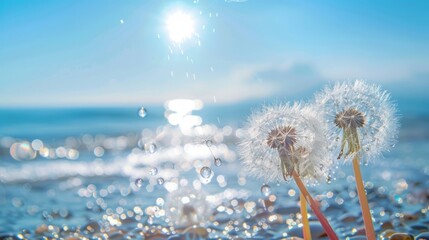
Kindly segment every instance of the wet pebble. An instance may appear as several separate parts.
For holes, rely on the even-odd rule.
[[[341,216],[340,215],[339,220],[346,223],[355,222],[356,222],[359,217],[355,215],[351,214],[345,214]]]
[[[366,236],[352,236],[354,237],[347,238],[350,240],[367,240]]]
[[[124,234],[121,232],[115,232],[110,234],[109,235],[109,240],[119,240],[124,239]]]
[[[380,233],[379,237],[381,240],[385,240],[389,239],[390,236],[396,233],[397,233],[397,232],[391,229],[388,229],[386,230],[381,233]]]
[[[384,230],[389,229],[394,229],[393,224],[390,222],[383,222],[380,227],[380,228]]]
[[[82,230],[87,232],[90,233],[95,233],[100,232],[100,224],[99,226],[98,222],[93,221],[91,222],[90,222],[82,227]]]
[[[411,235],[407,233],[395,233],[390,236],[389,240],[414,240],[414,237]]]
[[[428,230],[428,226],[421,224],[414,224],[410,226],[410,228],[418,232],[427,232]]]
[[[316,222],[310,222],[310,228],[311,236],[315,239],[317,239],[327,237],[327,236],[324,230],[320,224]],[[302,228],[303,227],[295,227],[290,230],[289,229],[288,235],[296,236],[299,237],[303,237]]]
[[[36,234],[40,235],[44,234],[44,233],[49,231],[48,226],[45,224],[41,224],[43,225],[38,226],[35,232]]]
[[[429,232],[422,232],[424,233],[419,233],[421,234],[417,235],[415,239],[418,240],[429,240]]]
[[[1,234],[0,235],[0,240],[13,240],[17,239],[15,240],[21,239],[19,238],[13,234],[9,233],[3,233]]]

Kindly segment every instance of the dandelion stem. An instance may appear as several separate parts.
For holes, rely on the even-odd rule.
[[[310,229],[308,218],[307,210],[307,206],[306,201],[304,196],[301,191],[300,196],[300,206],[302,219],[303,229],[303,235],[304,239],[309,240],[311,240],[312,239]]]
[[[364,221],[366,235],[368,240],[375,240],[375,234],[373,225],[372,220],[372,218],[365,191],[362,177],[359,165],[359,158],[356,154],[353,160],[353,167],[356,180],[356,183],[359,200],[361,206],[363,219]]]
[[[319,208],[319,204],[312,198],[296,171],[292,171],[292,175],[301,193],[305,198],[309,204],[310,207],[315,214],[325,231],[329,238],[329,239],[334,240],[338,240],[338,238],[336,234],[323,214]]]

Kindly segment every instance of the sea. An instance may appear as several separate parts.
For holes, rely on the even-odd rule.
[[[260,106],[261,102],[248,102],[229,104],[205,104],[198,100],[181,99],[168,101],[162,105],[129,106],[125,107],[0,108],[0,239],[285,239],[289,237],[302,237],[302,225],[299,207],[299,192],[294,182],[265,183],[247,176],[243,170],[237,150],[237,144],[243,132],[242,127],[252,111]],[[417,111],[404,105],[399,108],[400,135],[397,144],[381,158],[361,167],[376,232],[382,240],[394,234],[417,237],[429,233],[429,109],[421,108]],[[333,171],[330,181],[308,186],[309,190],[320,203],[322,209],[340,239],[366,239],[351,164],[338,164]],[[313,239],[328,239],[314,214],[309,210],[310,225]]]

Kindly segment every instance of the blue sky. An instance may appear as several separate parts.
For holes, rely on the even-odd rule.
[[[390,0],[370,1],[271,1],[267,0],[229,1],[126,1],[46,0],[42,1],[4,0],[0,2],[0,106],[110,106],[161,103],[173,98],[197,98],[209,103],[231,103],[255,99],[285,98],[290,100],[309,96],[326,83],[345,80],[362,79],[380,84],[392,92],[394,98],[429,102],[429,26],[429,1],[394,1]],[[170,41],[165,24],[167,17],[179,9],[194,18],[195,31],[200,37],[183,42],[180,47]]]

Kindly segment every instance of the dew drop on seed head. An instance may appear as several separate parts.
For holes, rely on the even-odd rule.
[[[157,175],[158,171],[159,170],[155,167],[151,168],[149,171],[150,175],[154,176]]]
[[[147,116],[147,112],[146,108],[142,107],[141,107],[138,112],[138,115],[142,118],[146,117]]]
[[[161,177],[157,179],[157,183],[160,185],[163,185],[165,181],[162,177]]]
[[[215,166],[219,167],[220,166],[222,165],[222,160],[219,158],[215,158],[214,161]]]
[[[200,174],[203,178],[207,178],[206,179],[210,177],[212,173],[212,170],[208,167],[203,167],[202,169],[201,167]]]
[[[135,181],[135,185],[139,188],[141,188],[143,184],[143,179],[139,178],[138,177]]]
[[[271,189],[269,185],[267,184],[263,184],[261,187],[261,192],[263,196],[269,196],[271,193]]]

